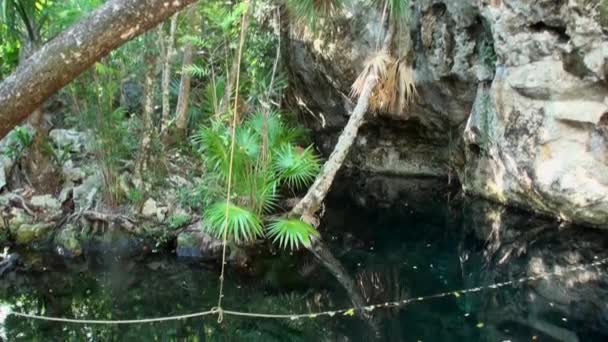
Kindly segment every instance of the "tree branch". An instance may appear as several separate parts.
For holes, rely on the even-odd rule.
[[[28,59],[11,75],[0,84],[0,138],[4,137],[11,129],[25,119],[46,100],[86,70],[97,61],[121,45],[152,28],[195,0],[110,0],[79,22],[46,44]]]

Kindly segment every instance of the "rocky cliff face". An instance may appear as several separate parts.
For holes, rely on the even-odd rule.
[[[349,165],[367,171],[409,176],[458,176],[466,192],[504,203],[517,205],[579,223],[608,228],[608,79],[608,0],[591,0],[419,0],[411,2],[410,33],[398,35],[396,53],[408,56],[414,66],[419,97],[415,106],[406,116],[389,113],[371,113],[350,156]],[[324,151],[330,151],[354,104],[347,94],[364,61],[375,49],[382,31],[380,10],[358,0],[351,3],[315,33],[304,31],[293,25],[286,30],[284,55],[293,77],[291,98],[317,133],[318,142]]]

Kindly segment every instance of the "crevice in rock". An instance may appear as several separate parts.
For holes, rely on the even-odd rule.
[[[588,76],[592,76],[593,72],[587,67],[584,61],[584,58],[578,50],[575,50],[567,54],[566,52],[562,53],[562,62],[564,70],[571,74],[576,76],[582,79]]]
[[[570,41],[571,37],[567,33],[566,27],[550,25],[542,21],[536,23],[529,26],[533,32],[548,32],[557,36],[561,42],[566,42]]]
[[[608,128],[608,112],[606,112],[602,114],[597,124],[598,128],[604,128],[604,129]]]

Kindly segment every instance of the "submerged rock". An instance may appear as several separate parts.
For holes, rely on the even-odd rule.
[[[199,222],[190,226],[185,231],[178,233],[177,240],[176,254],[180,257],[191,257],[209,259],[216,259],[221,255],[222,247],[222,241],[201,230]]]
[[[608,327],[608,311],[604,301],[608,293],[608,279],[605,272],[608,256],[605,247],[608,242],[608,236],[597,230],[571,226],[559,228],[558,223],[532,217],[498,205],[476,201],[468,203],[465,208],[465,224],[459,257],[465,286],[470,287],[507,281],[514,282],[510,291],[490,290],[486,294],[467,298],[471,307],[487,308],[500,297],[506,305],[499,310],[480,311],[475,314],[484,318],[486,324],[501,327],[509,326],[514,330],[534,331],[547,335],[548,339],[578,341],[577,335],[568,330],[569,325],[583,325],[597,332],[605,332]],[[487,340],[497,340],[497,336],[490,336],[500,331],[484,330]],[[481,266],[485,271],[481,273],[476,272]],[[520,315],[523,310],[528,315]],[[597,265],[591,265],[596,262],[602,263]],[[525,280],[518,285],[520,279]]]
[[[15,268],[19,262],[21,258],[19,254],[17,253],[11,253],[5,258],[1,260],[0,261],[0,278]]]

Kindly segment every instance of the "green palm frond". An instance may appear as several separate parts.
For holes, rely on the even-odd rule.
[[[330,16],[343,6],[344,0],[287,0],[286,6],[295,18],[309,25],[314,29],[318,20],[324,17]]]
[[[320,163],[319,158],[313,153],[312,146],[305,149],[293,146],[289,144],[284,144],[273,153],[273,160],[274,168],[281,180],[285,182],[291,187],[295,189],[301,188],[311,183],[315,178],[320,168]]]
[[[211,47],[211,43],[209,39],[203,38],[198,36],[186,34],[179,39],[179,42],[183,44],[189,43],[195,46],[200,49],[207,49]]]
[[[225,90],[225,82],[224,78],[218,78],[213,82],[209,82],[207,86],[203,95],[203,100],[201,108],[206,117],[210,117],[216,115],[220,106],[220,102]]]
[[[214,128],[206,126],[201,126],[193,135],[191,139],[194,146],[201,155],[203,155],[211,169],[217,169],[224,168],[229,156],[228,143],[227,139]]]
[[[212,205],[204,212],[204,229],[218,238],[222,238],[227,227],[227,238],[237,243],[245,243],[250,242],[258,238],[263,236],[263,232],[261,219],[254,213],[247,209],[232,204],[228,204],[224,202],[220,202]]]
[[[185,67],[184,66],[184,71],[193,76],[201,78],[208,76],[209,72],[209,70],[202,66],[200,66],[195,64],[191,64]]]
[[[288,247],[293,250],[301,248],[303,246],[308,248],[311,244],[312,237],[318,237],[319,235],[318,231],[308,224],[298,219],[277,219],[270,224],[268,228],[268,234],[269,238],[272,238],[273,243],[278,243],[280,247],[285,249]]]
[[[391,15],[392,20],[395,20],[396,23],[399,23],[404,20],[408,18],[409,14],[409,0],[389,0],[389,8]]]
[[[275,173],[269,170],[257,170],[257,172],[252,172],[246,175],[235,184],[235,190],[242,198],[246,199],[247,207],[252,208],[253,211],[259,214],[270,213],[278,206],[279,194],[279,186]]]
[[[259,154],[261,143],[260,138],[253,129],[247,126],[239,126],[236,131],[236,143],[240,150],[242,152],[253,160],[257,158]]]
[[[261,112],[253,114],[247,121],[246,125],[250,127],[261,137],[266,130],[268,145],[270,149],[281,146],[281,145],[300,141],[305,135],[306,131],[301,128],[292,128],[285,124],[283,120],[283,114],[276,111],[271,111],[265,115]],[[266,128],[263,127],[266,120]]]

